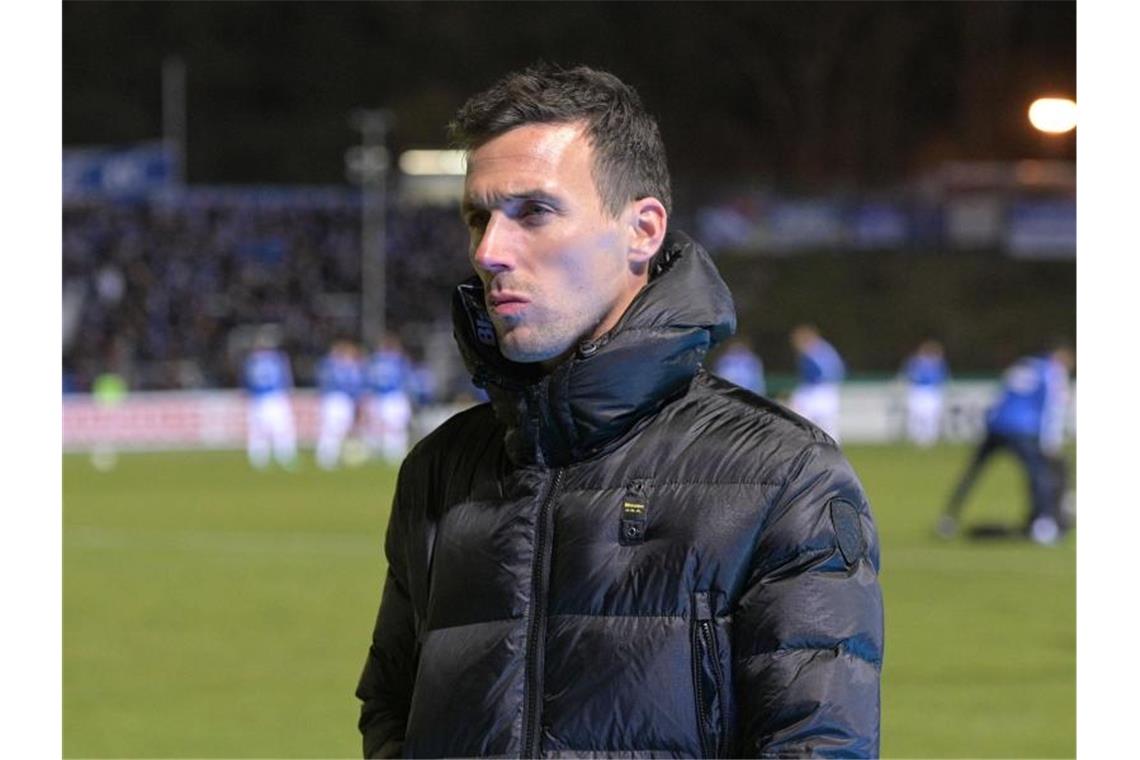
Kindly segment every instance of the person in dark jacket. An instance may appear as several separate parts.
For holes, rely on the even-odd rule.
[[[365,756],[874,757],[878,755],[883,622],[877,535],[865,493],[834,441],[808,421],[703,370],[702,359],[736,327],[732,298],[706,251],[682,233],[667,230],[669,183],[659,131],[632,89],[612,75],[582,67],[567,70],[541,66],[510,75],[462,107],[451,129],[469,154],[463,209],[476,276],[458,286],[453,299],[454,332],[467,367],[492,400],[456,415],[415,446],[402,465],[385,543],[388,568],[372,639],[358,688]]]

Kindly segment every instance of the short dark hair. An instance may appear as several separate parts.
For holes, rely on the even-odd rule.
[[[644,108],[636,91],[612,74],[582,66],[566,69],[539,62],[524,70],[508,74],[486,90],[470,98],[459,110],[449,126],[450,137],[456,146],[469,151],[514,128],[528,124],[586,122],[586,137],[594,150],[594,179],[605,208],[615,218],[629,201],[651,196],[660,200],[668,213],[672,205],[670,182],[664,147],[656,121]]]

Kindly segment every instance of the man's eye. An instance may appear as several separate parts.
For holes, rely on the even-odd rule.
[[[533,202],[525,204],[522,208],[520,214],[523,218],[540,219],[547,215],[553,213],[553,208],[541,203]]]
[[[488,218],[488,214],[481,212],[467,214],[466,223],[469,229],[482,229],[486,226]]]

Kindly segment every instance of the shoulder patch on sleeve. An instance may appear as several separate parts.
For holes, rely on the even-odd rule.
[[[864,556],[867,548],[858,511],[855,506],[846,500],[837,498],[831,500],[829,504],[829,511],[840,549],[848,566],[852,565]]]

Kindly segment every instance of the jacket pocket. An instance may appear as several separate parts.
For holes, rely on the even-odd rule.
[[[694,592],[693,599],[691,629],[692,672],[694,686],[697,724],[704,757],[716,757],[720,755],[724,731],[724,687],[712,605],[709,592]]]

